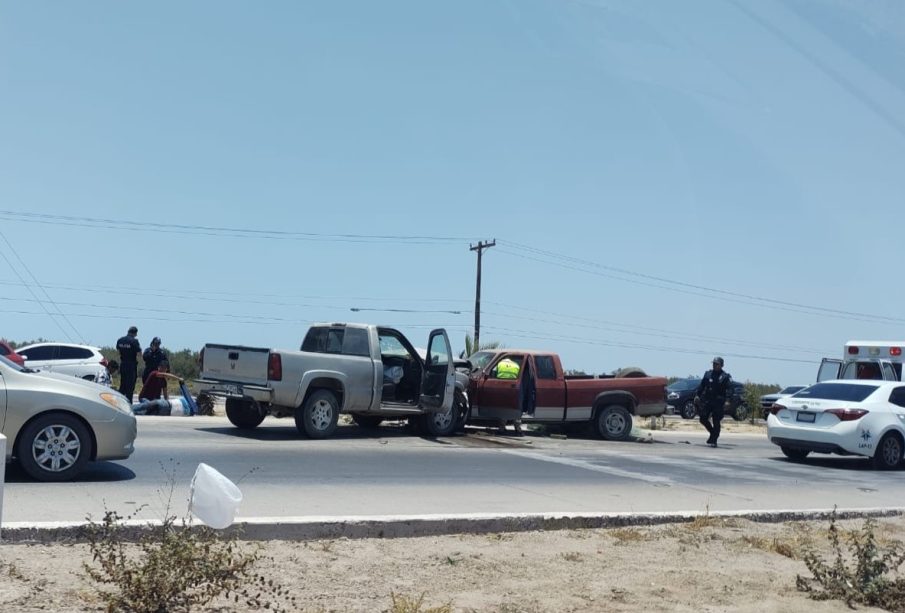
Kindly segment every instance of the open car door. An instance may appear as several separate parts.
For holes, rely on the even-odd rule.
[[[443,413],[449,410],[453,402],[455,390],[455,372],[451,349],[447,334],[444,329],[436,329],[430,333],[422,376],[420,403],[423,409],[429,412],[438,412]]]
[[[526,356],[505,353],[497,356],[491,367],[482,373],[477,396],[472,402],[473,416],[483,419],[494,419],[510,421],[522,418],[523,402],[522,384],[524,385]],[[519,368],[516,378],[501,375],[499,367],[500,362],[507,359],[517,364]],[[474,410],[477,404],[477,411]]]
[[[839,378],[843,364],[842,360],[826,358],[823,358],[818,373],[817,382],[834,380]]]

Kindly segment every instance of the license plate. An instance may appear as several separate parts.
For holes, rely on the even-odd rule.
[[[816,418],[816,414],[807,412],[798,412],[796,419],[799,422],[814,423]]]
[[[242,387],[238,385],[224,385],[223,390],[227,393],[233,395],[242,395]]]

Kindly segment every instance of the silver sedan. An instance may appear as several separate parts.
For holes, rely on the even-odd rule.
[[[61,481],[73,479],[84,470],[88,461],[126,459],[133,453],[137,429],[136,420],[125,397],[110,388],[70,376],[29,370],[0,356],[0,430],[7,438],[6,461],[17,460],[28,475],[40,481]]]

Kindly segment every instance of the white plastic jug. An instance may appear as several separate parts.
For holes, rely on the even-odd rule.
[[[232,524],[239,506],[243,498],[242,493],[234,483],[209,465],[200,462],[192,481],[191,492],[191,510],[193,515],[209,527],[217,529],[224,529]]]

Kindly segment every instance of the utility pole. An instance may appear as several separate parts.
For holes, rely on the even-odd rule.
[[[487,249],[496,245],[495,238],[491,241],[487,242],[479,241],[477,245],[470,245],[470,251],[477,251],[477,267],[476,290],[475,306],[474,313],[475,317],[474,334],[474,345],[473,350],[477,350],[479,346],[480,324],[481,281],[482,269],[482,260],[483,250]]]

